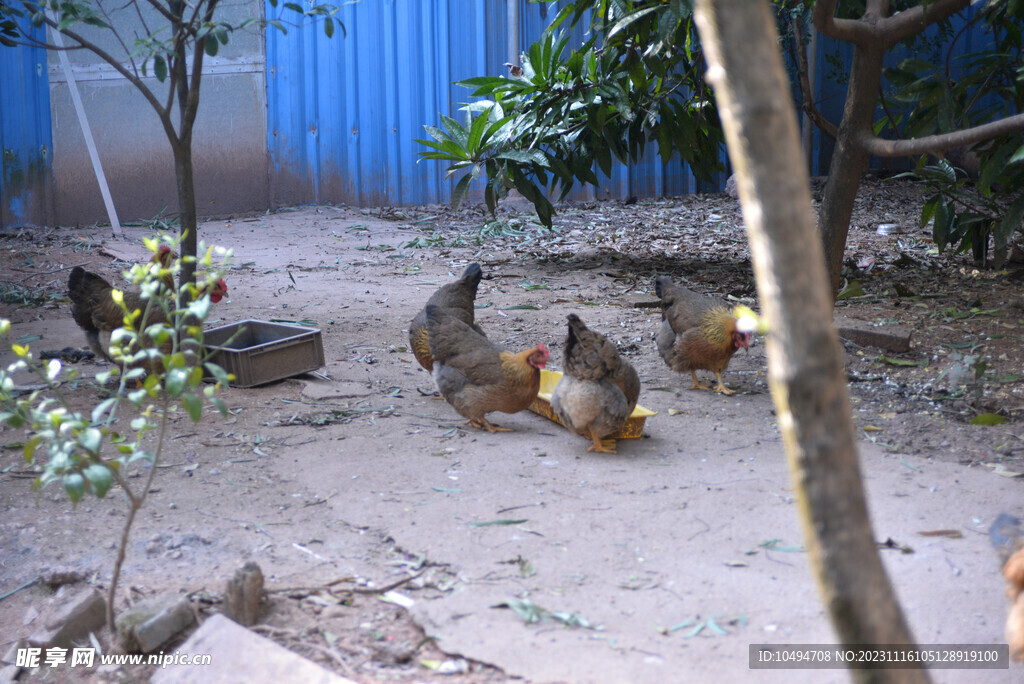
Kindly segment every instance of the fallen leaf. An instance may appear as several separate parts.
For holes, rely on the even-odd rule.
[[[483,526],[506,525],[516,525],[528,522],[528,519],[500,519],[496,520],[483,522],[475,522],[467,523],[471,526],[481,527]]]
[[[1024,477],[1024,472],[1020,472],[1011,470],[1002,464],[985,464],[987,467],[992,468],[994,473],[1000,476],[1010,478]]]
[[[990,426],[1004,424],[1008,419],[1004,416],[993,413],[983,413],[974,417],[970,422],[971,425]]]
[[[943,529],[939,530],[922,531],[917,534],[928,537],[944,537],[952,539],[959,539],[963,537],[961,530],[951,529]]]

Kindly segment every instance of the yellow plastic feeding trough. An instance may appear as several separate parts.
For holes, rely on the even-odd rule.
[[[541,370],[540,390],[537,397],[528,409],[561,425],[560,421],[551,407],[551,397],[555,387],[564,374],[556,371]],[[646,419],[658,414],[637,404],[620,432],[610,436],[610,439],[633,439],[641,437]]]

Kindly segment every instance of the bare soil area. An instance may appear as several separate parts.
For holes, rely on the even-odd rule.
[[[226,580],[248,559],[261,565],[271,591],[266,618],[255,630],[357,682],[847,682],[842,670],[749,670],[750,644],[836,642],[812,579],[767,384],[763,343],[735,356],[724,376],[735,397],[688,390],[690,379],[671,373],[656,352],[653,277],[667,273],[701,291],[757,306],[739,203],[721,194],[668,199],[561,206],[553,233],[511,212],[494,222],[474,208],[455,214],[444,208],[369,210],[322,206],[202,224],[203,240],[235,249],[228,299],[216,306],[209,326],[251,318],[311,323],[322,330],[327,365],[321,373],[223,393],[231,416],[208,415],[198,426],[179,414],[150,499],[134,527],[122,581],[122,603],[174,590],[192,594],[200,616],[218,609]],[[900,354],[847,344],[851,399],[861,441],[862,468],[881,554],[920,643],[1001,644],[1008,605],[986,529],[1000,511],[1024,515],[1024,266],[1012,262],[1003,274],[976,268],[964,255],[939,254],[918,221],[920,202],[914,185],[867,180],[851,228],[848,275],[864,293],[841,301],[836,314],[872,325],[900,325],[913,330],[911,351]],[[642,377],[641,405],[654,410],[641,439],[619,441],[617,455],[587,453],[587,441],[532,413],[490,416],[515,432],[492,435],[464,425],[408,351],[407,324],[431,294],[475,260],[484,266],[476,319],[492,339],[515,351],[545,342],[558,369],[569,312],[612,339]],[[125,508],[121,491],[71,506],[62,490],[31,490],[35,472],[15,445],[23,436],[8,429],[0,436],[0,560],[0,654],[40,625],[51,590],[39,584],[5,595],[53,567],[71,567],[100,589],[108,586]],[[80,264],[114,279],[126,261],[145,259],[138,225],[118,240],[96,226],[0,234],[0,314],[14,323],[9,341],[29,341],[34,352],[86,345],[64,295],[68,268]],[[146,682],[146,667],[27,673],[22,681]],[[939,682],[1012,682],[1024,677],[1018,664],[1008,671],[936,670]],[[92,379],[103,363],[82,362],[83,379],[62,389],[84,410],[105,396]],[[972,425],[971,419],[992,412],[1008,419],[1000,425]],[[528,622],[518,601],[539,606]]]

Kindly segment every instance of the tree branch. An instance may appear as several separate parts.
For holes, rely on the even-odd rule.
[[[812,17],[813,23],[817,30],[824,35],[847,42],[858,44],[873,37],[869,26],[861,20],[835,19],[835,13],[838,0],[819,0],[814,7]]]
[[[175,20],[175,16],[170,11],[167,6],[156,0],[146,0],[148,4],[152,7],[169,22],[173,22]]]
[[[795,22],[791,22],[796,46],[796,56],[798,64],[799,84],[802,96],[802,110],[809,116],[811,120],[821,131],[834,140],[838,137],[838,127],[828,120],[824,116],[816,106],[813,99],[813,91],[809,79],[809,66],[806,52],[806,48],[801,29]]]
[[[102,3],[97,3],[99,10],[107,24],[109,30],[113,35],[127,57],[128,63],[131,65],[133,73],[137,75],[138,71],[130,50],[123,39],[120,32],[115,27],[114,21],[107,9]]]
[[[883,19],[876,27],[875,38],[884,41],[887,49],[900,41],[921,32],[928,26],[943,20],[969,6],[971,0],[936,0],[931,3],[925,3]]]
[[[182,122],[183,132],[186,126],[190,135],[198,110],[200,90],[200,81],[205,53],[205,40],[218,40],[213,33],[207,33],[204,37],[196,39],[193,57],[192,78],[191,86],[188,90],[188,98],[182,114]],[[208,0],[203,19],[203,23],[212,23],[214,14],[220,0]]]
[[[872,155],[886,158],[918,155],[927,153],[936,154],[952,148],[968,146],[996,137],[1024,130],[1024,114],[1019,114],[986,124],[953,132],[906,140],[887,140],[874,135],[869,131],[865,131],[856,136],[856,143]]]

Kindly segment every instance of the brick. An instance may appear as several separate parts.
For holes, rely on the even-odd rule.
[[[121,643],[128,652],[152,653],[169,640],[189,627],[195,621],[189,600],[183,595],[167,594],[154,598],[139,602],[121,613],[116,620],[118,637]]]
[[[906,328],[894,325],[876,326],[866,322],[850,319],[843,319],[836,317],[835,324],[839,336],[861,346],[870,346],[894,353],[901,353],[910,351],[910,345],[911,331]]]
[[[100,593],[94,588],[85,588],[62,600],[60,608],[48,619],[44,628],[34,633],[28,640],[31,645],[45,648],[53,646],[67,648],[78,642],[85,641],[90,633],[98,632],[104,627],[106,620],[106,602]]]
[[[306,684],[357,684],[351,680],[339,676],[267,639],[248,630],[222,615],[215,615],[209,619],[183,644],[174,650],[191,657],[203,654],[211,655],[211,665],[172,664],[156,672],[149,684],[235,684],[242,681],[251,684],[277,684],[281,682],[302,682]]]

